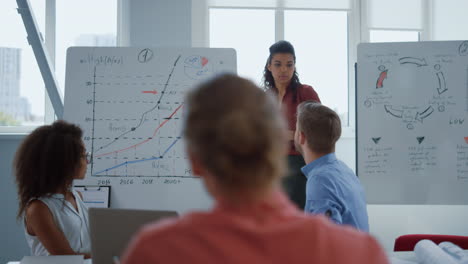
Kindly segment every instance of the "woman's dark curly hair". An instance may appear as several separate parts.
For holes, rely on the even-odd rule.
[[[38,128],[25,138],[16,153],[13,165],[16,182],[18,189],[19,204],[18,219],[23,215],[30,200],[36,198],[49,195],[66,190],[71,187],[73,180],[80,168],[85,149],[81,139],[83,132],[78,126],[59,120],[50,125],[45,125]]]
[[[263,81],[263,85],[265,90],[270,90],[275,93],[278,93],[271,71],[268,70],[268,66],[269,66],[274,55],[280,53],[285,53],[293,55],[294,63],[296,63],[296,59],[295,52],[294,48],[290,42],[282,40],[273,44],[269,49],[270,54],[267,60],[266,64],[264,68]],[[301,85],[296,69],[293,74],[289,88],[291,88],[294,95],[296,95],[296,91],[297,87]]]

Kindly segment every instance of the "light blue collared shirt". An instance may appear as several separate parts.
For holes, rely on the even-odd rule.
[[[326,214],[336,223],[354,226],[356,228],[363,231],[369,232],[368,217],[364,190],[359,180],[352,170],[344,163],[338,160],[333,152],[317,159],[303,167],[302,171],[307,178],[305,212],[316,214]]]

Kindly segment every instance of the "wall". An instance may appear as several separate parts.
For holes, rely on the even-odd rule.
[[[186,47],[190,47],[192,39],[191,28],[192,9],[191,0],[121,0],[120,12],[121,20],[120,24],[121,30],[121,45],[126,46],[155,46]]]
[[[24,136],[4,136],[0,135],[0,200],[2,204],[0,223],[0,263],[5,263],[12,260],[19,260],[25,255],[29,255],[29,248],[26,242],[23,228],[20,222],[15,221],[18,208],[18,203],[14,178],[12,172],[12,164],[15,152]]]

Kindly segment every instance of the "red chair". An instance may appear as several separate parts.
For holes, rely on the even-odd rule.
[[[423,234],[410,234],[406,235],[399,236],[395,241],[394,246],[394,251],[413,251],[416,244],[418,242],[421,240],[426,239],[430,240],[437,244],[446,241],[451,242],[456,245],[463,249],[468,249],[468,236],[445,235]]]

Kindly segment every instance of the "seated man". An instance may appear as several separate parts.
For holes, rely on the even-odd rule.
[[[341,124],[338,115],[331,109],[319,103],[307,101],[300,104],[297,111],[297,119],[295,137],[295,145],[298,150],[303,156],[307,165],[302,168],[303,173],[307,176],[306,193],[306,200],[305,211],[309,213],[318,214],[325,214],[336,223],[350,225],[355,227],[360,230],[368,232],[369,230],[368,219],[365,196],[363,188],[359,180],[351,169],[344,163],[336,158],[335,151],[335,144],[341,134]]]

